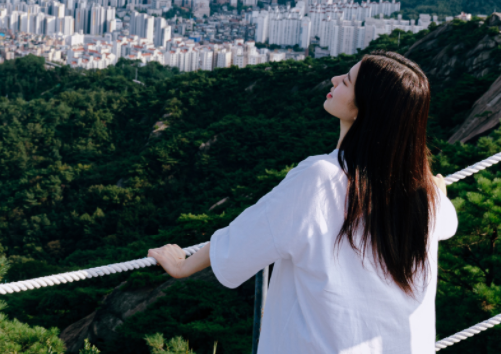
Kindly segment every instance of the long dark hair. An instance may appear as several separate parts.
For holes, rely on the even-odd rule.
[[[337,245],[345,236],[353,249],[363,256],[370,244],[374,259],[386,276],[390,275],[397,285],[407,294],[413,295],[417,272],[423,271],[425,281],[428,268],[427,252],[429,234],[434,219],[436,193],[429,163],[430,153],[426,145],[426,128],[430,102],[430,90],[427,78],[418,65],[397,53],[381,51],[376,51],[363,57],[355,85],[355,104],[358,109],[358,116],[342,141],[339,149],[338,160],[348,178],[348,187],[345,204],[345,220],[338,235]],[[359,224],[363,228],[360,245],[356,244],[355,237]]]

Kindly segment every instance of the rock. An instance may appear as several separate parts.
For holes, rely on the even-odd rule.
[[[164,123],[163,121],[158,121],[154,124],[153,129],[154,127],[153,131],[150,134],[150,138],[156,138],[160,137],[162,133],[165,129],[169,128],[169,125]]]
[[[116,186],[120,187],[121,188],[125,188],[125,180],[124,178],[120,178],[116,184]]]
[[[199,148],[199,150],[203,153],[205,153],[209,151],[211,146],[217,141],[217,135],[215,135],[212,139],[207,141],[207,142],[201,144]]]
[[[452,45],[444,44],[443,38],[449,35],[447,33],[453,30],[453,25],[449,22],[435,30],[412,45],[404,55],[412,60],[416,60],[421,63],[421,67],[428,77],[435,90],[439,91],[444,83],[455,78],[458,72],[462,72],[467,73],[476,77],[481,77],[495,68],[498,64],[491,54],[494,49],[501,43],[501,35],[494,36],[486,35],[477,43],[472,47],[467,48],[465,43],[459,43]],[[424,61],[421,59],[425,57],[429,57]]]
[[[501,13],[497,12],[494,12],[487,20],[488,27],[489,26],[501,26]]]
[[[69,326],[61,332],[60,338],[65,342],[67,349],[67,353],[77,353],[83,346],[85,338],[88,338],[90,342],[99,348],[100,344],[113,340],[116,336],[116,328],[124,322],[129,317],[144,310],[158,299],[164,296],[169,291],[169,287],[178,282],[183,282],[189,279],[195,279],[220,284],[214,275],[210,267],[187,278],[179,279],[170,278],[159,286],[155,287],[147,287],[122,291],[120,288],[125,282],[117,286],[112,293],[106,296],[101,307],[96,311]]]
[[[252,92],[257,82],[258,81],[254,81],[254,82],[249,85],[249,86],[245,88],[245,91],[249,91]]]
[[[225,202],[229,200],[229,197],[226,197],[224,198],[213,205],[209,208],[209,211],[220,205],[224,204]]]
[[[475,102],[469,115],[457,131],[452,135],[448,141],[450,144],[459,141],[463,143],[484,132],[498,125],[501,117],[501,75],[491,86],[488,91]]]
[[[313,86],[312,91],[323,90],[327,89],[327,88],[332,86],[332,84],[331,79],[327,79],[317,84],[314,88]]]
[[[93,322],[96,312],[94,312],[89,315],[71,325],[64,330],[63,330],[59,337],[65,342],[67,349],[67,353],[75,353],[79,351],[83,346],[84,340],[90,335],[88,330],[91,323]]]

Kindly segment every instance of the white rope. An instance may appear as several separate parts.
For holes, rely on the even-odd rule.
[[[146,257],[143,259],[139,259],[126,262],[113,264],[84,270],[76,271],[11,283],[0,284],[0,294],[4,294],[29,290],[42,287],[51,286],[63,283],[76,281],[110,274],[125,271],[141,268],[157,264],[157,261],[152,257]],[[501,323],[501,314],[500,314],[454,335],[446,338],[436,343],[436,352],[444,348]],[[501,152],[486,159],[466,168],[444,178],[446,185],[449,185],[474,174],[501,161]],[[183,249],[187,256],[191,256],[209,242],[205,242],[200,244]]]
[[[4,294],[36,289],[37,288],[51,286],[69,282],[83,280],[89,278],[107,275],[114,273],[132,270],[146,267],[156,265],[157,261],[152,257],[146,257],[142,259],[138,259],[126,262],[112,264],[88,269],[64,273],[22,281],[0,284],[0,294],[6,295]],[[191,256],[207,244],[209,242],[205,242],[189,247],[183,249],[183,250],[187,256]]]
[[[496,164],[501,161],[501,152],[479,162],[472,166],[470,166],[444,178],[447,186],[461,179],[463,179],[486,168]]]
[[[493,317],[489,319],[460,332],[441,340],[436,343],[436,352],[447,347],[452,345],[460,341],[468,338],[501,323],[501,314]]]

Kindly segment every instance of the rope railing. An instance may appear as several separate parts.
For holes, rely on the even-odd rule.
[[[144,257],[146,258],[119,263],[112,264],[76,271],[69,272],[27,280],[9,283],[0,284],[0,294],[4,295],[8,293],[12,293],[50,286],[57,285],[64,283],[82,280],[90,278],[112,274],[146,267],[156,265],[157,261],[152,257]],[[190,247],[184,248],[183,250],[187,256],[191,256],[208,243],[207,241]]]
[[[89,278],[107,275],[114,273],[132,270],[146,267],[156,265],[157,261],[152,257],[146,257],[142,259],[138,259],[126,262],[118,263],[76,271],[75,271],[10,283],[0,284],[0,294],[4,295],[16,292],[31,290],[38,288],[56,285],[64,283],[82,280]],[[436,343],[436,352],[494,326],[501,323],[501,314],[500,314],[458,333],[437,342]],[[446,185],[449,185],[487,168],[501,161],[501,152],[444,178]],[[182,249],[190,257],[209,242],[206,242]]]
[[[489,319],[460,332],[441,340],[436,343],[436,352],[447,347],[452,345],[460,341],[468,338],[501,323],[501,314],[499,314]]]
[[[460,180],[472,175],[473,174],[485,169],[501,161],[501,152],[470,166],[459,171],[444,178],[447,186]]]

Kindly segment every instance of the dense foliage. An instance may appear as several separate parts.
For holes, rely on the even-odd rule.
[[[63,341],[58,338],[59,331],[56,327],[48,330],[39,326],[31,327],[24,323],[22,323],[16,319],[10,321],[5,314],[0,312],[0,353],[25,354],[62,354],[65,349]],[[0,281],[5,276],[9,268],[9,264],[5,255],[0,255]],[[0,299],[0,311],[4,310],[7,306],[6,302]]]
[[[143,257],[149,248],[174,242],[183,247],[208,240],[214,231],[223,227],[275,186],[295,164],[312,155],[328,153],[335,148],[339,134],[339,122],[324,111],[323,104],[331,76],[347,72],[369,50],[382,49],[404,52],[428,31],[415,34],[396,31],[381,37],[359,55],[267,63],[240,69],[235,67],[182,74],[153,64],[139,69],[135,62],[122,61],[109,69],[82,72],[65,67],[46,71],[40,58],[26,57],[0,65],[0,79],[19,83],[14,93],[4,86],[0,100],[0,243],[13,265],[5,280],[12,281]],[[457,208],[461,222],[457,236],[441,244],[440,277],[437,298],[437,336],[441,338],[500,312],[500,287],[497,204],[500,192],[499,167],[492,167],[489,171],[452,186],[448,191]],[[128,318],[118,329],[118,340],[106,343],[95,343],[103,353],[149,353],[144,337],[161,331],[165,338],[184,337],[197,354],[212,353],[214,341],[218,341],[217,353],[248,353],[251,345],[254,287],[251,279],[235,290],[223,289],[210,283],[193,280],[175,288],[144,311]],[[133,288],[156,283],[162,278],[159,268],[120,274],[10,295],[6,313],[32,325],[63,328],[91,313],[100,306],[102,299],[124,280],[130,279],[126,287]],[[474,100],[467,86],[482,80],[483,88],[472,90],[479,97],[493,79],[463,77],[460,72],[452,85],[433,98],[431,128],[441,134],[429,138],[435,153],[434,170],[444,175],[501,150],[501,132],[497,131],[473,144],[451,146],[444,142],[441,129],[469,109]],[[450,349],[463,353],[494,353],[500,350],[499,329],[495,328]],[[450,102],[462,101],[461,106],[451,114]],[[134,83],[136,68],[142,85]],[[39,86],[32,88],[30,82],[39,82]],[[19,68],[30,68],[28,74]]]
[[[458,15],[462,12],[471,13],[475,15],[480,14],[489,15],[495,11],[501,11],[501,0],[400,0],[401,4],[401,12],[404,18],[412,18],[417,19],[420,13],[432,14],[442,16],[454,16]]]

